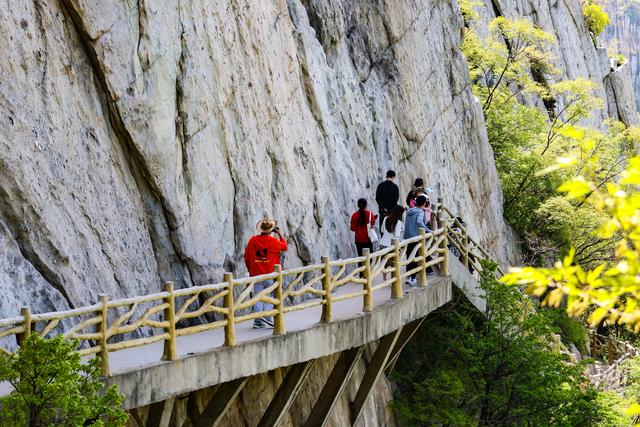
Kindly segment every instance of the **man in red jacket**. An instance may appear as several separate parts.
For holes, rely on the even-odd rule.
[[[257,276],[274,272],[274,264],[280,264],[280,253],[288,249],[287,243],[274,220],[265,219],[256,224],[260,234],[252,237],[249,241],[245,250],[244,255],[245,264],[249,272],[250,276]],[[271,316],[254,319],[253,328],[259,328],[274,327],[273,317]],[[256,295],[273,284],[273,280],[265,280],[254,284],[253,294]],[[274,309],[272,304],[259,301],[253,307],[254,312],[267,311]],[[272,232],[276,232],[279,238],[271,236]]]

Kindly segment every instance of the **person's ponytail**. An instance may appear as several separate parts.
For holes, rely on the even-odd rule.
[[[366,225],[367,221],[366,215],[365,212],[367,206],[367,202],[365,198],[360,198],[357,203],[358,208],[360,212],[359,211],[358,226],[362,226]]]

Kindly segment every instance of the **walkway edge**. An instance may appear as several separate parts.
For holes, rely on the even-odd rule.
[[[372,342],[429,313],[450,301],[452,294],[451,277],[440,277],[430,282],[427,288],[414,288],[402,299],[389,301],[377,307],[373,312],[327,323],[318,323],[313,328],[241,343],[229,348],[221,347],[173,361],[161,361],[123,373],[117,373],[106,379],[108,385],[116,384],[127,397],[124,403],[125,409],[137,408],[207,387],[336,353]]]

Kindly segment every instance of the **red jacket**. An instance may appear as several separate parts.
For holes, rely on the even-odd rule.
[[[360,212],[358,209],[351,217],[351,231],[355,231],[355,243],[370,243],[368,232],[367,224],[371,224],[373,228],[375,225],[375,217],[371,211],[367,210],[364,211],[366,222],[362,225],[358,225],[358,221],[360,216]]]
[[[288,249],[287,243],[284,238],[280,239],[274,237],[270,235],[261,235],[254,235],[249,241],[245,250],[244,256],[245,264],[249,272],[250,276],[255,276],[270,273],[274,271],[274,265],[280,263],[280,252]]]

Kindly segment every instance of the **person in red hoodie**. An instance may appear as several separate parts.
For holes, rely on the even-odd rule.
[[[251,237],[246,247],[244,254],[245,264],[249,272],[250,276],[257,276],[274,272],[274,264],[280,264],[280,253],[288,249],[286,240],[281,233],[274,220],[265,219],[256,224],[260,234]],[[274,327],[273,316],[255,318],[253,328],[259,328]],[[253,294],[256,295],[273,284],[273,280],[265,280],[254,284]],[[266,311],[274,309],[272,304],[259,301],[253,307],[254,312]],[[278,238],[271,236],[274,231],[278,236]]]
[[[357,203],[358,209],[351,217],[350,226],[351,224],[351,231],[355,232],[355,243],[358,256],[362,256],[363,249],[368,248],[372,253],[373,249],[373,244],[369,237],[369,226],[374,228],[376,220],[375,216],[371,211],[367,210],[367,200],[363,198],[360,198]],[[363,276],[362,272],[359,276]]]

